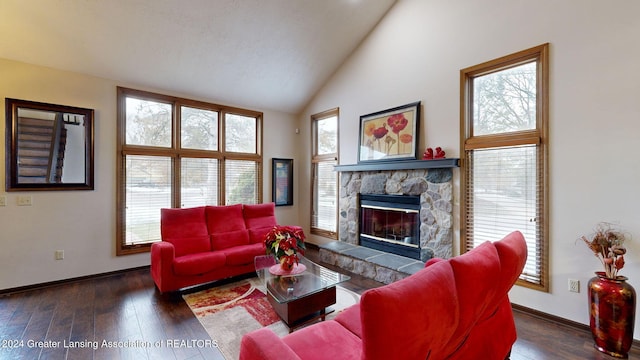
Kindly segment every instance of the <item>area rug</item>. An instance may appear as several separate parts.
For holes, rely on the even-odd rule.
[[[267,300],[265,286],[256,278],[251,278],[190,294],[182,295],[185,301],[213,340],[218,344],[219,349],[227,360],[235,360],[239,358],[240,341],[244,334],[263,327],[268,327],[281,337],[288,334],[288,329],[275,312]],[[330,308],[335,311],[328,315],[326,319],[332,319],[343,309],[359,302],[360,296],[356,293],[338,286],[336,294],[337,303]]]

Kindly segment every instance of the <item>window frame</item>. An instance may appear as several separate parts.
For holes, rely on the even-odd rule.
[[[218,160],[218,204],[211,205],[222,205],[226,203],[225,164],[225,160],[246,160],[256,162],[257,180],[257,203],[263,203],[263,180],[262,129],[263,113],[256,111],[220,105],[145,91],[121,87],[117,87],[117,138],[116,193],[116,256],[148,252],[153,242],[130,245],[126,244],[126,157],[131,155],[171,157],[171,208],[181,208],[181,158],[209,158]],[[170,104],[172,109],[171,126],[171,147],[163,147],[136,145],[126,145],[126,100],[127,96],[145,100]],[[218,113],[218,150],[187,149],[181,148],[181,106],[213,111]],[[256,121],[256,152],[252,154],[225,151],[225,119],[227,114],[255,117]]]
[[[314,212],[316,201],[314,191],[313,192],[316,179],[315,175],[318,164],[329,161],[334,161],[337,165],[339,162],[339,108],[334,108],[315,114],[311,115],[311,169],[310,198],[311,202],[310,217],[310,233],[316,235],[336,240],[338,239],[338,226],[339,216],[338,212],[339,206],[337,206],[339,202],[339,174],[335,172],[336,190],[335,201],[336,201],[336,211],[335,216],[336,222],[336,227],[334,231],[330,231],[323,229],[314,226]],[[337,127],[336,132],[336,152],[318,155],[318,142],[317,121],[336,116]]]
[[[462,155],[461,164],[461,188],[460,195],[461,199],[460,244],[461,254],[473,248],[471,242],[468,238],[467,220],[470,215],[467,211],[469,183],[469,153],[474,150],[527,145],[535,145],[540,173],[536,182],[541,185],[536,188],[539,202],[537,210],[541,217],[536,219],[539,223],[539,234],[535,245],[540,253],[536,261],[540,264],[539,281],[528,280],[521,276],[515,284],[525,287],[545,292],[549,292],[549,212],[548,208],[549,188],[548,134],[549,90],[549,43],[537,46],[461,70],[460,77],[460,151]],[[536,65],[536,129],[486,135],[473,135],[473,79],[485,75],[534,61]]]

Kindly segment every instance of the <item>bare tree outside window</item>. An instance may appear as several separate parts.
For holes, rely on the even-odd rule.
[[[166,147],[171,147],[171,130],[172,126],[171,117],[172,109],[170,104],[138,99],[133,97],[126,98],[126,144],[131,145],[157,146]]]
[[[255,117],[250,117],[233,114],[226,114],[225,119],[225,149],[230,152],[251,153],[256,153],[257,149],[256,126],[257,126]]]
[[[181,109],[181,147],[187,149],[214,150],[218,150],[218,112],[214,111],[183,106]]]
[[[473,135],[479,135],[496,134],[501,133],[535,129],[536,125],[536,62],[532,62],[474,78],[473,83],[474,88],[473,119]]]

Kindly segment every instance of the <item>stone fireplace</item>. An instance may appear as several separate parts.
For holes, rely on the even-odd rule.
[[[431,169],[359,171],[341,171],[339,240],[350,244],[362,246],[360,232],[359,216],[360,212],[360,197],[364,195],[395,195],[412,196],[418,198],[419,241],[415,241],[419,252],[419,259],[424,262],[433,257],[448,258],[452,257],[453,226],[452,203],[452,168],[433,168]]]
[[[386,284],[399,280],[424,268],[424,262],[433,257],[448,258],[452,257],[453,227],[453,168],[459,167],[459,159],[439,159],[435,160],[396,161],[385,163],[346,165],[339,165],[334,168],[340,173],[339,226],[339,241],[332,241],[319,245],[321,261],[340,268]],[[406,218],[397,214],[377,213],[371,209],[378,210],[389,206],[379,204],[379,200],[389,198],[412,204],[399,206],[404,215],[408,209],[410,214]],[[388,244],[410,247],[414,255],[391,253],[384,247],[369,246],[369,238],[382,241],[384,246]],[[364,219],[360,220],[362,211],[369,212]],[[382,225],[382,218],[388,215],[386,225]],[[405,228],[408,223],[415,227],[409,231]],[[365,210],[361,209],[362,199],[365,199]],[[363,233],[371,232],[373,236],[362,236]],[[368,222],[361,227],[361,222]]]

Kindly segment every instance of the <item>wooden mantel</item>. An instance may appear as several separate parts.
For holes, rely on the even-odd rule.
[[[364,171],[397,170],[425,169],[444,168],[452,168],[459,167],[459,158],[443,158],[445,159],[421,160],[404,160],[390,161],[370,162],[348,165],[337,165],[333,168],[338,172],[351,172]]]

